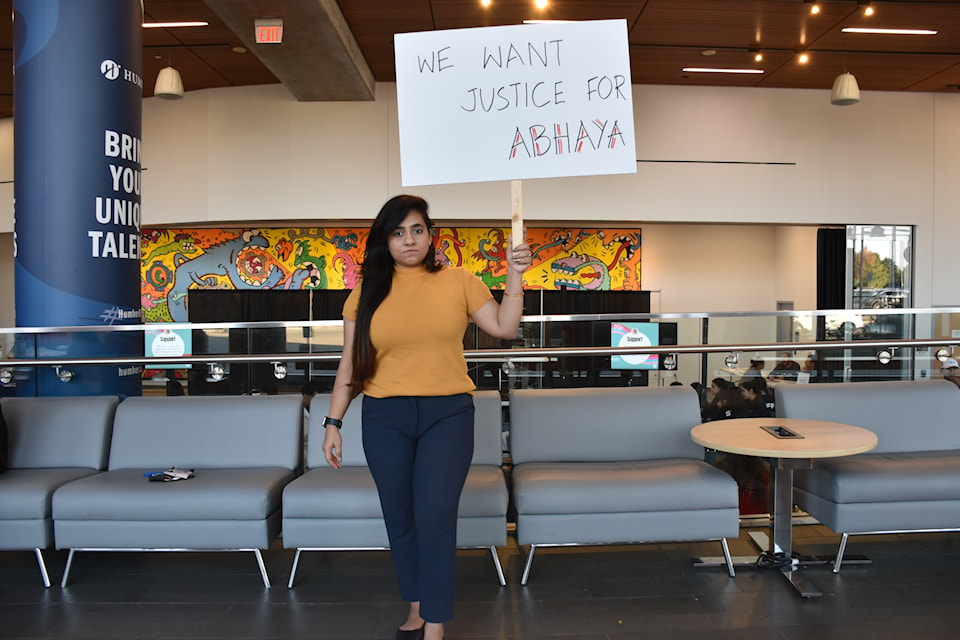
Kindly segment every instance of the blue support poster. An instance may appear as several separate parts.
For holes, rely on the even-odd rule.
[[[635,323],[623,322],[611,324],[611,347],[634,347],[639,348],[659,345],[659,323]],[[616,355],[611,357],[611,368],[620,370],[641,369],[654,370],[659,368],[659,356],[655,354],[631,354],[622,356]]]
[[[142,6],[139,0],[14,0],[15,123],[15,249],[16,322],[19,327],[105,326],[140,323],[139,273],[142,77]],[[143,355],[143,336],[137,332],[66,332],[36,340],[27,334],[17,341],[17,357],[102,357]],[[60,382],[52,367],[38,367],[35,385],[23,384],[22,395],[139,395],[141,366],[77,366],[71,383]]]

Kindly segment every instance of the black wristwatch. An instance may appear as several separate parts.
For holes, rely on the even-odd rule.
[[[339,429],[343,428],[342,427],[342,420],[337,419],[329,417],[324,417],[323,421],[322,423],[324,427],[330,426],[334,426]]]

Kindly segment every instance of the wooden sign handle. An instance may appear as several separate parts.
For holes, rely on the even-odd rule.
[[[522,181],[518,180],[511,180],[511,225],[512,247],[515,247],[525,241],[523,228],[522,193]]]

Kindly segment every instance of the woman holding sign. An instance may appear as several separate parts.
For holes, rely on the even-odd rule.
[[[469,319],[494,338],[515,338],[523,309],[522,273],[531,265],[531,252],[525,243],[514,247],[509,259],[503,303],[498,305],[481,279],[462,268],[446,268],[437,263],[427,203],[422,198],[402,195],[392,198],[382,208],[370,230],[361,271],[362,281],[344,303],[344,347],[327,416],[322,448],[329,466],[340,469],[342,457],[341,421],[353,397],[363,392],[362,422],[364,451],[379,493],[401,595],[410,605],[408,617],[397,630],[397,639],[442,639],[444,623],[452,618],[458,504],[473,453],[473,383],[467,374],[462,339]]]

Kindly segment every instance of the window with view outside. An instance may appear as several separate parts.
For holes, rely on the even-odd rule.
[[[848,288],[850,295],[850,308],[865,309],[905,308],[912,306],[912,280],[911,271],[913,227],[893,225],[849,225],[847,229],[849,269],[847,273],[852,275]]]

